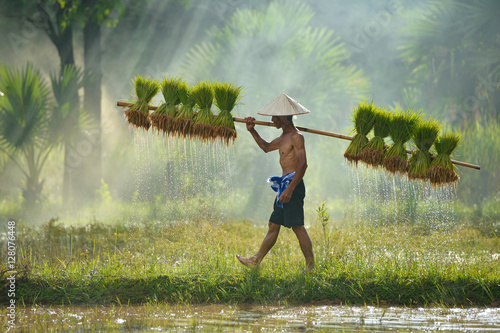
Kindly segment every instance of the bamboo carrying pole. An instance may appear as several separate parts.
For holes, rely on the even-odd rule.
[[[319,130],[306,128],[304,127],[296,126],[297,129],[303,132],[311,133],[316,134],[352,141],[353,137],[343,135]],[[458,165],[478,170],[480,170],[480,166],[464,162],[453,160],[451,160],[452,163]],[[271,122],[267,122],[255,120],[254,123],[258,125],[274,127],[276,126]],[[124,107],[129,107],[133,105],[132,103],[122,102],[117,102],[117,106]],[[233,117],[233,121],[243,123],[247,123],[243,118],[239,118]],[[154,106],[148,106],[149,110],[155,110],[158,108]],[[409,154],[414,153],[410,149],[405,151]]]

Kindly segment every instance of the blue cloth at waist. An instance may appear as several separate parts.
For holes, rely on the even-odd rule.
[[[279,202],[279,198],[281,194],[288,186],[292,180],[295,174],[295,172],[291,172],[283,176],[277,176],[269,177],[267,180],[268,183],[271,183],[271,187],[276,193],[277,191],[277,206],[279,207],[283,207],[283,203]]]

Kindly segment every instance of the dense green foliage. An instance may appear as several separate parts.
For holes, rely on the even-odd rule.
[[[408,175],[411,178],[416,178],[425,179],[427,175],[427,170],[431,162],[430,150],[439,134],[440,128],[439,122],[433,119],[429,119],[418,124],[414,131],[412,138],[417,150],[410,156]]]
[[[437,154],[431,163],[427,172],[432,184],[436,184],[456,182],[459,178],[456,172],[456,169],[451,160],[451,155],[458,146],[461,140],[461,136],[456,133],[450,132],[441,134],[434,143],[434,146]]]
[[[463,141],[463,145],[459,150],[460,154],[457,156],[463,159],[466,155],[470,161],[474,161],[483,167],[481,172],[466,172],[465,169],[460,168],[460,181],[458,184],[460,190],[458,193],[462,200],[469,205],[475,205],[480,207],[488,202],[497,200],[500,189],[500,154],[492,153],[500,151],[500,124],[493,122],[483,125],[479,124],[466,128],[462,137]]]
[[[361,156],[361,160],[365,163],[376,167],[382,164],[385,151],[385,139],[389,134],[389,125],[390,115],[385,109],[377,107],[375,111],[374,117],[373,132],[373,136],[370,140],[365,146]]]
[[[59,113],[49,113],[49,88],[33,65],[29,64],[21,70],[4,65],[0,66],[0,91],[4,94],[0,98],[0,151],[3,158],[8,157],[22,173],[25,183],[23,190],[23,195],[26,204],[24,208],[33,208],[41,198],[44,181],[41,178],[41,171],[52,149],[57,142],[49,126],[54,123],[54,119]]]
[[[148,77],[143,77],[139,75],[134,78],[133,84],[135,92],[135,99],[134,103],[131,107],[132,110],[136,110],[149,116],[149,111],[148,106],[151,101],[160,90],[160,84],[155,80]],[[166,85],[165,89],[169,90],[170,85]],[[171,103],[173,102],[170,99],[166,102]],[[174,99],[175,102],[175,96]]]
[[[373,104],[373,101],[369,104],[365,101],[360,103],[354,111],[352,116],[352,120],[354,124],[354,129],[356,134],[346,150],[344,156],[348,161],[352,162],[356,162],[361,159],[361,157],[364,148],[368,142],[367,136],[373,128],[375,122],[376,114],[376,108]]]
[[[180,87],[184,82],[179,78],[168,78],[166,75],[160,85],[160,90],[162,94],[165,102],[161,104],[158,108],[155,113],[166,114],[171,116],[175,116],[175,110],[176,110],[175,106],[181,102],[179,94]]]
[[[387,170],[393,173],[398,172],[406,172],[408,167],[406,147],[405,144],[410,140],[415,129],[420,122],[421,115],[409,109],[405,111],[398,108],[390,117],[388,123],[388,131],[392,141],[391,145],[385,152],[383,164],[386,169]]]

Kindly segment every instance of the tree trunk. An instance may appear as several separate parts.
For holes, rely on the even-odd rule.
[[[57,49],[60,59],[60,67],[61,73],[65,65],[75,65],[74,55],[73,48],[73,38],[72,29],[70,25],[53,41]]]
[[[84,108],[92,117],[93,126],[88,132],[85,139],[88,142],[90,149],[88,156],[84,160],[82,174],[85,176],[80,178],[83,182],[83,193],[86,199],[93,199],[100,184],[102,170],[101,169],[101,156],[102,152],[101,143],[102,138],[101,133],[101,84],[102,78],[101,59],[102,55],[101,44],[101,32],[100,25],[93,16],[87,22],[83,30],[84,48],[84,63],[86,78],[84,84]]]
[[[55,6],[56,10],[54,19],[51,17],[51,13],[47,11],[47,7],[39,3],[37,7],[40,12],[46,15],[48,24],[46,28],[46,33],[56,47],[60,60],[60,67],[62,72],[65,65],[75,65],[73,46],[73,28],[71,24],[66,25],[64,29],[62,27],[62,23],[65,19],[64,14],[64,10],[58,5]]]
[[[71,24],[68,24],[63,30],[61,27],[64,20],[64,11],[59,5],[55,5],[56,10],[55,17],[52,18],[49,11],[47,11],[48,6],[44,6],[41,2],[38,6],[38,10],[46,15],[48,24],[46,29],[46,33],[56,47],[60,60],[60,74],[66,65],[75,65],[73,45],[73,28]],[[64,144],[63,188],[62,195],[64,204],[68,204],[73,196],[75,178],[77,174],[74,170],[74,165],[68,164],[69,156],[71,150],[67,143]],[[78,112],[78,110],[71,110],[71,112]]]

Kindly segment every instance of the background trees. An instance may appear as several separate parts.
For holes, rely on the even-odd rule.
[[[463,146],[460,157],[482,165],[481,172],[463,172],[459,192],[462,199],[470,203],[480,203],[486,198],[500,192],[497,154],[490,153],[498,149],[499,122],[500,94],[500,27],[498,20],[500,5],[499,1],[481,1],[449,0],[447,1],[428,1],[417,17],[408,15],[410,20],[403,32],[402,51],[401,56],[412,69],[407,85],[412,99],[423,111],[434,115],[463,134]]]
[[[63,142],[68,160],[80,142],[90,143],[93,152],[79,155],[81,162],[72,168],[73,180],[65,171],[64,190],[56,193],[72,193],[67,184],[73,184],[79,198],[92,197],[103,177],[114,197],[130,200],[130,190],[123,180],[131,177],[127,148],[132,137],[121,117],[122,110],[114,107],[116,100],[129,98],[131,79],[138,74],[160,79],[166,74],[183,76],[192,84],[201,79],[227,80],[244,86],[243,104],[236,109],[239,116],[251,115],[281,92],[286,92],[313,112],[296,120],[299,125],[340,132],[348,132],[351,109],[362,99],[373,99],[377,105],[390,106],[396,103],[433,115],[464,134],[464,145],[458,158],[482,165],[483,171],[462,171],[459,191],[462,201],[478,204],[500,191],[495,151],[498,122],[500,67],[499,63],[500,31],[495,19],[499,9],[497,1],[431,0],[416,3],[408,0],[371,1],[353,4],[340,1],[255,1],[251,2],[219,1],[180,2],[153,0],[141,2],[85,0],[63,1],[48,0],[1,1],[2,9],[0,24],[3,61],[20,69],[29,59],[41,70],[42,82],[52,72],[53,92],[47,93],[48,111],[54,124],[62,124],[65,133],[57,136],[58,145]],[[347,143],[313,136],[305,136],[311,161],[308,176],[309,195],[325,200],[343,198],[342,186],[347,185],[346,168],[342,156]],[[238,176],[246,175],[245,182],[237,182],[242,193],[251,197],[247,215],[259,205],[259,194],[266,190],[265,177],[278,172],[276,161],[259,153],[240,126],[240,134],[234,154]],[[12,163],[6,163],[0,177],[7,180],[1,193],[6,197],[13,193]],[[106,122],[114,125],[113,132],[106,135],[103,126]],[[158,160],[156,174],[165,173],[165,164]],[[263,137],[273,137],[275,131],[262,129]],[[168,161],[168,170],[176,170],[174,161]],[[56,159],[57,149],[46,160]],[[57,126],[48,124],[55,136]]]

